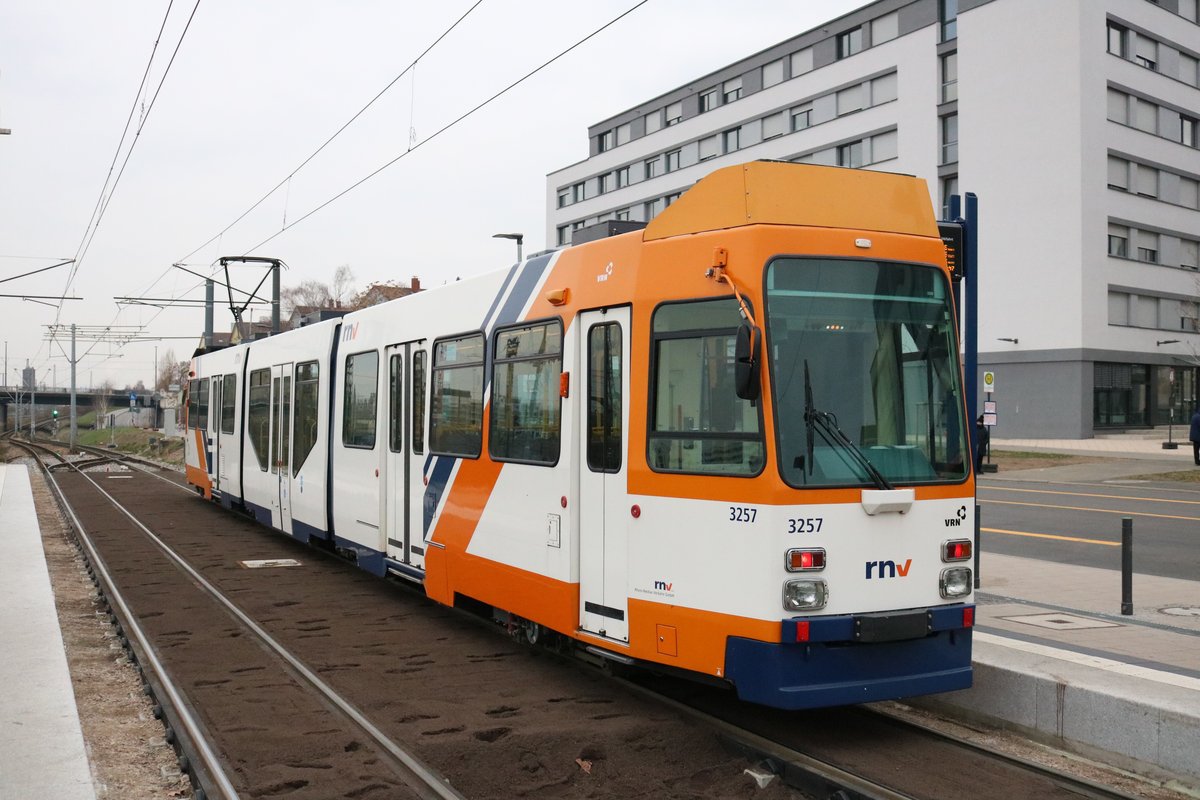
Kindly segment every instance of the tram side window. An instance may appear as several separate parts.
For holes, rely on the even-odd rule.
[[[197,427],[201,430],[207,431],[209,427],[208,419],[209,411],[209,389],[210,379],[204,378],[199,381],[197,421]]]
[[[736,396],[734,380],[735,337],[741,319],[735,298],[661,305],[654,313],[652,325],[653,364],[649,461],[655,471],[731,475],[755,475],[761,470],[765,457],[758,406]]]
[[[189,428],[196,429],[198,424],[198,418],[199,380],[194,379],[189,381],[188,388],[187,411],[187,424]]]
[[[342,439],[344,447],[374,449],[376,439],[379,356],[375,350],[348,356],[346,360]]]
[[[403,386],[403,361],[401,355],[397,354],[390,357],[389,362],[389,448],[391,452],[401,452],[403,444],[403,421],[401,397]]]
[[[268,468],[270,424],[270,390],[271,372],[268,368],[252,371],[249,377],[249,389],[247,427],[251,445],[261,470],[265,472]]]
[[[412,450],[413,454],[424,454],[425,408],[426,386],[425,374],[426,370],[426,351],[422,350],[414,353],[412,357],[413,386],[412,409],[412,429],[411,434]]]
[[[587,466],[594,472],[616,473],[621,470],[623,442],[622,343],[620,324],[605,323],[592,326],[588,333],[587,404],[585,423],[587,427]]]
[[[481,452],[484,369],[484,339],[482,333],[437,342],[434,347],[430,428],[430,450],[432,454],[477,458]]]
[[[319,417],[318,401],[319,395],[319,370],[317,361],[300,363],[295,369],[295,415],[293,419],[293,476],[297,475],[317,440]]]
[[[558,462],[560,446],[561,401],[559,387],[562,370],[562,341],[561,322],[555,321],[506,329],[498,332],[494,341],[492,390],[489,439],[489,455],[496,460],[552,465]]]
[[[234,422],[236,399],[236,374],[228,374],[224,376],[222,387],[220,431],[224,434],[233,434],[235,430]]]

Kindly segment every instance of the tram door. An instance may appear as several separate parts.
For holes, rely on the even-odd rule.
[[[292,425],[292,399],[293,365],[288,363],[272,367],[272,432],[271,436],[272,472],[277,475],[278,487],[279,529],[290,534],[292,530],[292,520],[290,500],[291,490],[291,469],[290,444]]]
[[[576,394],[580,401],[578,443],[584,457],[580,472],[578,512],[581,629],[620,642],[628,642],[627,527],[630,516],[627,486],[626,434],[629,416],[629,308],[581,313],[579,317],[581,354],[579,362],[586,368],[583,391]]]
[[[218,493],[222,490],[221,481],[221,475],[223,471],[221,434],[223,423],[224,406],[222,402],[223,396],[223,376],[214,376],[211,380],[210,405],[210,417],[212,448],[212,462],[209,466],[214,493]]]
[[[390,347],[387,351],[388,397],[386,467],[386,488],[384,504],[388,557],[417,569],[424,569],[425,544],[423,540],[423,521],[420,499],[423,495],[424,421],[425,362],[426,352],[415,342]]]

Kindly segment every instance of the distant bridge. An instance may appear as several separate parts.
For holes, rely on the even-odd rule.
[[[130,408],[130,393],[137,394],[136,407],[154,409],[157,415],[160,400],[153,392],[124,390],[107,392],[76,390],[76,409],[90,410],[99,407],[115,410]],[[22,417],[27,420],[30,397],[29,390],[10,387],[0,390],[0,430],[9,430],[11,420],[15,423],[16,410],[15,405],[19,399],[22,409]],[[37,390],[32,394],[40,418],[45,416],[51,408],[60,408],[60,419],[68,420],[71,397],[69,389],[49,388],[44,390]]]

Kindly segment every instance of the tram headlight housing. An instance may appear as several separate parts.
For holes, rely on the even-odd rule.
[[[973,587],[972,570],[968,567],[950,567],[942,570],[939,583],[940,593],[943,598],[956,598],[963,597],[971,593]]]
[[[783,607],[789,611],[819,610],[826,606],[829,594],[826,582],[822,580],[791,580],[784,583],[783,600]]]

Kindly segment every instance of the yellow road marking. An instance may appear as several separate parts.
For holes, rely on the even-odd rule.
[[[987,486],[978,487],[990,491],[996,491],[1019,492],[1056,495],[1075,496],[1107,499],[1139,500],[1151,503],[1169,503],[1193,505],[1200,505],[1200,501],[1130,496],[1126,495],[1112,495],[1093,493],[1073,492],[1050,490]]]
[[[1125,516],[1134,516],[1193,521],[1200,521],[1200,517],[1171,515],[1144,512],[1089,508],[1014,501],[986,500],[980,499],[979,503],[997,504],[1034,507],[1049,509],[1069,510],[1099,513],[1118,514]]]
[[[1098,540],[1060,535],[989,528],[980,528],[984,532],[997,533],[1016,536],[1039,538],[1116,547],[1121,546],[1120,542],[1102,540]]]

